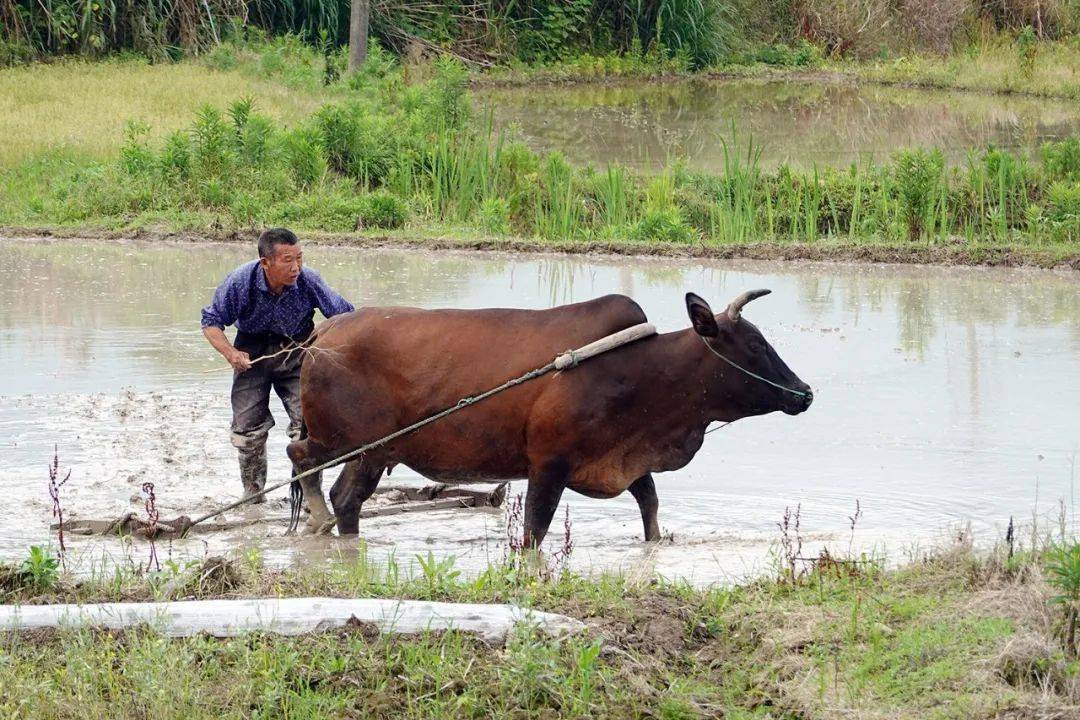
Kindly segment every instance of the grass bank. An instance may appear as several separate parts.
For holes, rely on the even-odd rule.
[[[657,175],[643,175],[620,166],[575,167],[557,152],[540,156],[510,134],[498,132],[468,97],[469,74],[460,63],[445,59],[421,69],[405,67],[378,51],[364,72],[344,80],[328,78],[324,61],[301,42],[283,41],[256,49],[224,46],[206,58],[200,71],[213,80],[201,92],[212,100],[181,121],[197,94],[163,107],[158,125],[135,118],[119,136],[93,124],[103,114],[115,129],[117,113],[106,108],[124,101],[126,91],[92,93],[99,108],[61,121],[62,88],[73,83],[74,63],[34,68],[42,75],[56,74],[54,85],[4,79],[16,93],[42,92],[43,112],[0,111],[0,131],[17,139],[6,148],[11,163],[0,166],[0,227],[50,230],[230,232],[267,225],[288,225],[301,231],[417,239],[433,237],[560,249],[569,246],[683,254],[767,253],[776,256],[924,259],[1075,265],[1080,251],[1080,137],[1043,146],[1040,164],[994,148],[973,148],[963,166],[947,166],[940,151],[923,149],[898,152],[889,162],[805,171],[787,166],[764,171],[752,138],[734,135],[720,141],[725,149],[724,172],[704,175],[676,162]],[[160,70],[157,66],[118,63],[136,88],[153,86]],[[240,80],[265,91],[225,103],[226,87]],[[200,69],[175,68],[193,86]],[[276,100],[271,88],[292,94],[292,104]],[[104,78],[100,66],[86,65],[91,77]],[[56,148],[56,135],[72,140]]]
[[[824,62],[825,69],[846,73],[866,82],[1002,93],[1020,93],[1038,96],[1080,99],[1080,44],[1076,40],[1040,43],[1029,46],[1019,45],[1004,38],[998,38],[947,56],[930,53],[912,53],[889,59],[852,63]]]
[[[382,567],[371,564],[362,548],[357,560],[297,571],[271,571],[252,552],[234,562],[210,559],[148,573],[131,566],[78,582],[37,565],[37,570],[0,569],[0,601],[30,603],[268,596],[386,597],[478,602],[509,602],[570,615],[586,622],[585,633],[555,640],[521,627],[501,648],[457,632],[406,637],[381,636],[360,627],[287,639],[265,634],[220,641],[209,637],[170,640],[145,627],[123,632],[60,631],[7,634],[0,638],[0,709],[6,717],[489,717],[830,718],[853,715],[868,718],[934,718],[1071,717],[1080,706],[1080,664],[1066,647],[1068,608],[1055,603],[1054,568],[1068,555],[978,553],[963,541],[948,550],[920,556],[900,569],[886,569],[875,562],[822,559],[740,587],[702,589],[663,580],[636,582],[611,574],[586,578],[563,571],[543,579],[526,563],[499,564],[472,578],[459,575],[451,560],[420,559],[411,571],[394,563]]]

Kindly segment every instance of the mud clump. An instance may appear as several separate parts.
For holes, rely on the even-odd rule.
[[[7,594],[16,592],[23,587],[24,583],[22,575],[15,567],[3,565],[0,565],[0,598],[4,598]]]
[[[197,566],[190,569],[168,583],[163,590],[164,595],[169,598],[192,597],[198,599],[203,599],[228,596],[236,592],[242,587],[243,581],[242,574],[236,564],[220,556],[208,557]]]

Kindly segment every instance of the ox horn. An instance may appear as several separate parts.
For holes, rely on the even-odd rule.
[[[742,308],[751,301],[763,296],[771,293],[770,289],[758,289],[744,292],[734,299],[729,305],[726,312],[728,317],[731,322],[737,322],[740,317]]]

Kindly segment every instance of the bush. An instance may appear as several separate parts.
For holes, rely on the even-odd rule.
[[[1068,226],[1074,231],[1080,230],[1080,183],[1059,181],[1052,184],[1047,191],[1047,216],[1050,220]]]
[[[478,215],[479,226],[491,234],[507,234],[511,233],[510,220],[510,203],[502,197],[491,197],[485,199],[481,204]]]
[[[358,227],[374,227],[386,229],[396,229],[401,227],[406,223],[408,212],[408,207],[405,201],[398,197],[385,192],[377,192],[366,195],[360,211]]]
[[[321,142],[330,167],[334,170],[372,186],[380,184],[386,179],[394,162],[396,151],[394,140],[398,135],[389,118],[372,112],[356,103],[325,106],[316,113],[315,122],[320,132]]]
[[[306,189],[319,182],[328,170],[328,164],[326,156],[323,151],[322,140],[317,130],[310,128],[301,128],[287,134],[283,140],[285,160],[293,182],[301,189]]]
[[[648,209],[640,220],[631,227],[630,234],[634,239],[641,241],[682,242],[690,242],[696,239],[695,233],[686,220],[681,209],[673,205],[668,207]]]
[[[1049,178],[1053,180],[1063,179],[1073,181],[1080,181],[1080,136],[1073,136],[1063,140],[1044,143],[1039,149],[1044,171]]]
[[[756,62],[779,67],[808,67],[818,64],[821,60],[821,51],[814,45],[802,37],[795,45],[778,44],[768,45],[759,48],[744,59],[748,62]]]
[[[933,212],[934,206],[940,194],[944,168],[944,157],[939,150],[928,152],[920,149],[915,151],[898,151],[893,158],[892,169],[893,177],[901,206],[908,225],[908,240],[916,240],[927,228],[927,222]]]

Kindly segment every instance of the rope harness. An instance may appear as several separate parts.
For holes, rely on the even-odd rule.
[[[749,376],[760,381],[784,391],[805,398],[808,393],[791,389],[759,375],[739,365],[714,349],[708,342],[704,336],[699,335],[707,348],[714,354],[725,362]]]

